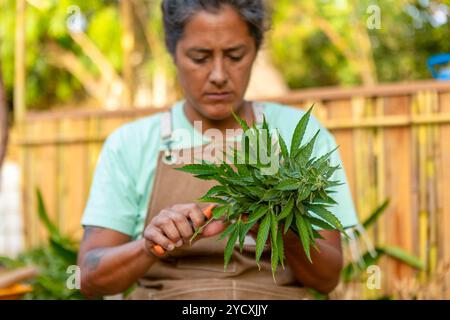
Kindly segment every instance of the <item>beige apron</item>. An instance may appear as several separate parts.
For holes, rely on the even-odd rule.
[[[266,247],[261,258],[261,271],[255,263],[255,241],[248,237],[243,252],[239,252],[239,245],[236,245],[229,265],[225,273],[223,268],[224,250],[227,239],[219,241],[217,236],[196,241],[191,247],[177,249],[166,257],[158,260],[138,282],[138,287],[130,294],[129,299],[151,300],[170,299],[187,299],[200,300],[215,299],[222,300],[307,299],[312,297],[305,288],[300,287],[296,281],[291,270],[287,265],[284,271],[281,267],[276,276],[276,285],[273,280],[270,261],[270,248]],[[157,169],[147,215],[146,224],[161,210],[177,204],[194,202],[208,191],[216,183],[212,181],[204,181],[187,174],[173,169],[180,166],[175,155],[181,155],[180,150],[175,152],[170,148],[172,131],[171,126],[171,112],[163,114],[161,122],[161,136],[168,149],[159,154]],[[262,105],[254,104],[253,109],[257,124],[262,122]],[[192,152],[194,160],[199,158],[205,147],[183,150],[183,152]],[[172,157],[172,163],[167,163],[168,156]]]

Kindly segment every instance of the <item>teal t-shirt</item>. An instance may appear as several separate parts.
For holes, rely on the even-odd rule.
[[[88,201],[82,219],[82,226],[95,226],[111,229],[128,235],[135,239],[139,238],[143,230],[149,201],[153,186],[159,152],[164,149],[161,139],[160,128],[161,113],[126,124],[119,128],[109,136],[104,145],[99,158],[93,180]],[[277,128],[289,147],[293,133],[298,122],[305,112],[291,107],[265,102],[263,110],[270,128]],[[337,192],[332,196],[338,204],[329,209],[336,215],[345,227],[351,227],[359,224],[344,170],[337,170],[331,178],[345,183],[333,189]],[[202,136],[189,121],[184,113],[183,105],[184,101],[180,101],[173,106],[173,130],[181,129],[191,135],[191,139],[179,139],[174,141],[173,149],[180,149],[192,147],[202,143]],[[337,146],[335,140],[328,130],[321,125],[315,118],[311,117],[304,139],[311,139],[317,130],[321,130],[312,156],[320,156],[332,150]],[[338,150],[330,158],[332,165],[342,165]]]

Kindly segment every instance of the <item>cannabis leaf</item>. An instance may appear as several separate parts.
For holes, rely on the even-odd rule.
[[[226,269],[231,259],[237,242],[241,253],[245,247],[245,238],[253,227],[259,225],[256,238],[255,257],[256,264],[260,267],[260,262],[265,246],[270,243],[271,255],[271,270],[274,278],[280,264],[284,269],[285,251],[283,235],[290,231],[298,236],[299,245],[312,263],[311,248],[318,250],[316,239],[322,238],[318,230],[337,230],[346,235],[343,225],[329,209],[337,203],[332,197],[334,187],[341,185],[341,181],[330,180],[340,167],[331,165],[330,158],[336,149],[318,157],[313,157],[315,145],[320,137],[321,131],[317,131],[311,139],[304,142],[313,106],[302,117],[295,128],[291,141],[290,150],[278,130],[275,135],[276,141],[273,145],[273,137],[269,130],[269,125],[265,117],[261,128],[250,126],[233,112],[233,115],[244,131],[240,147],[229,150],[223,154],[229,163],[214,164],[203,162],[199,164],[188,165],[176,169],[193,175],[199,179],[216,181],[218,184],[210,189],[199,201],[217,204],[213,211],[213,217],[207,223],[215,219],[220,219],[230,224],[218,238],[222,240],[228,237],[224,254],[224,268]],[[267,174],[266,168],[274,163],[266,163],[275,159],[278,170],[272,174]],[[281,152],[273,158],[272,154],[278,147]],[[202,230],[199,228],[193,238]]]

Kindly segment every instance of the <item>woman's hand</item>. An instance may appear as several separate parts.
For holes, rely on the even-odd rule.
[[[167,209],[162,210],[154,217],[144,231],[145,245],[148,250],[154,252],[153,247],[158,245],[168,251],[172,251],[183,246],[190,245],[190,240],[197,228],[201,227],[206,223],[207,219],[201,209],[194,203],[188,204],[179,204]],[[196,241],[202,238],[211,237],[220,233],[226,228],[226,224],[220,221],[213,221],[203,228],[203,232],[194,239]]]

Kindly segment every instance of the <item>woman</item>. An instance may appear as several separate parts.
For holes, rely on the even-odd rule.
[[[319,251],[311,250],[313,265],[308,261],[296,235],[290,231],[285,238],[286,269],[276,273],[277,285],[273,281],[270,269],[270,253],[266,250],[262,258],[262,267],[259,272],[254,260],[254,239],[247,238],[244,252],[234,251],[232,261],[225,273],[223,269],[223,255],[224,243],[216,239],[226,226],[220,220],[209,224],[195,243],[188,244],[194,227],[202,226],[205,220],[201,208],[194,201],[209,188],[209,184],[173,169],[172,156],[176,150],[202,150],[209,137],[204,133],[213,128],[225,134],[227,129],[237,129],[238,125],[230,114],[232,109],[249,123],[259,123],[263,112],[272,128],[279,128],[283,137],[290,138],[303,112],[289,107],[269,103],[257,104],[244,100],[253,65],[264,36],[266,16],[263,0],[192,0],[188,1],[166,0],[162,2],[167,47],[172,56],[186,100],[175,104],[170,113],[155,115],[124,126],[111,135],[105,144],[98,163],[89,199],[82,222],[85,232],[79,255],[79,264],[82,269],[81,291],[88,297],[110,295],[122,292],[137,282],[138,286],[130,296],[136,299],[300,299],[309,297],[305,287],[328,293],[337,285],[342,265],[341,239],[338,232],[320,231],[324,239],[318,241]],[[339,204],[333,208],[333,213],[339,217],[344,226],[349,227],[358,223],[347,183],[336,189],[336,199]],[[308,135],[322,129],[315,152],[320,155],[335,148],[334,138],[313,118],[308,126]],[[176,130],[187,131],[192,139],[177,140],[174,136]],[[166,250],[165,256],[158,256],[154,249],[157,244]],[[341,169],[333,178],[346,182],[345,174]],[[331,161],[342,164],[336,152]],[[192,126],[201,122],[201,130]]]

